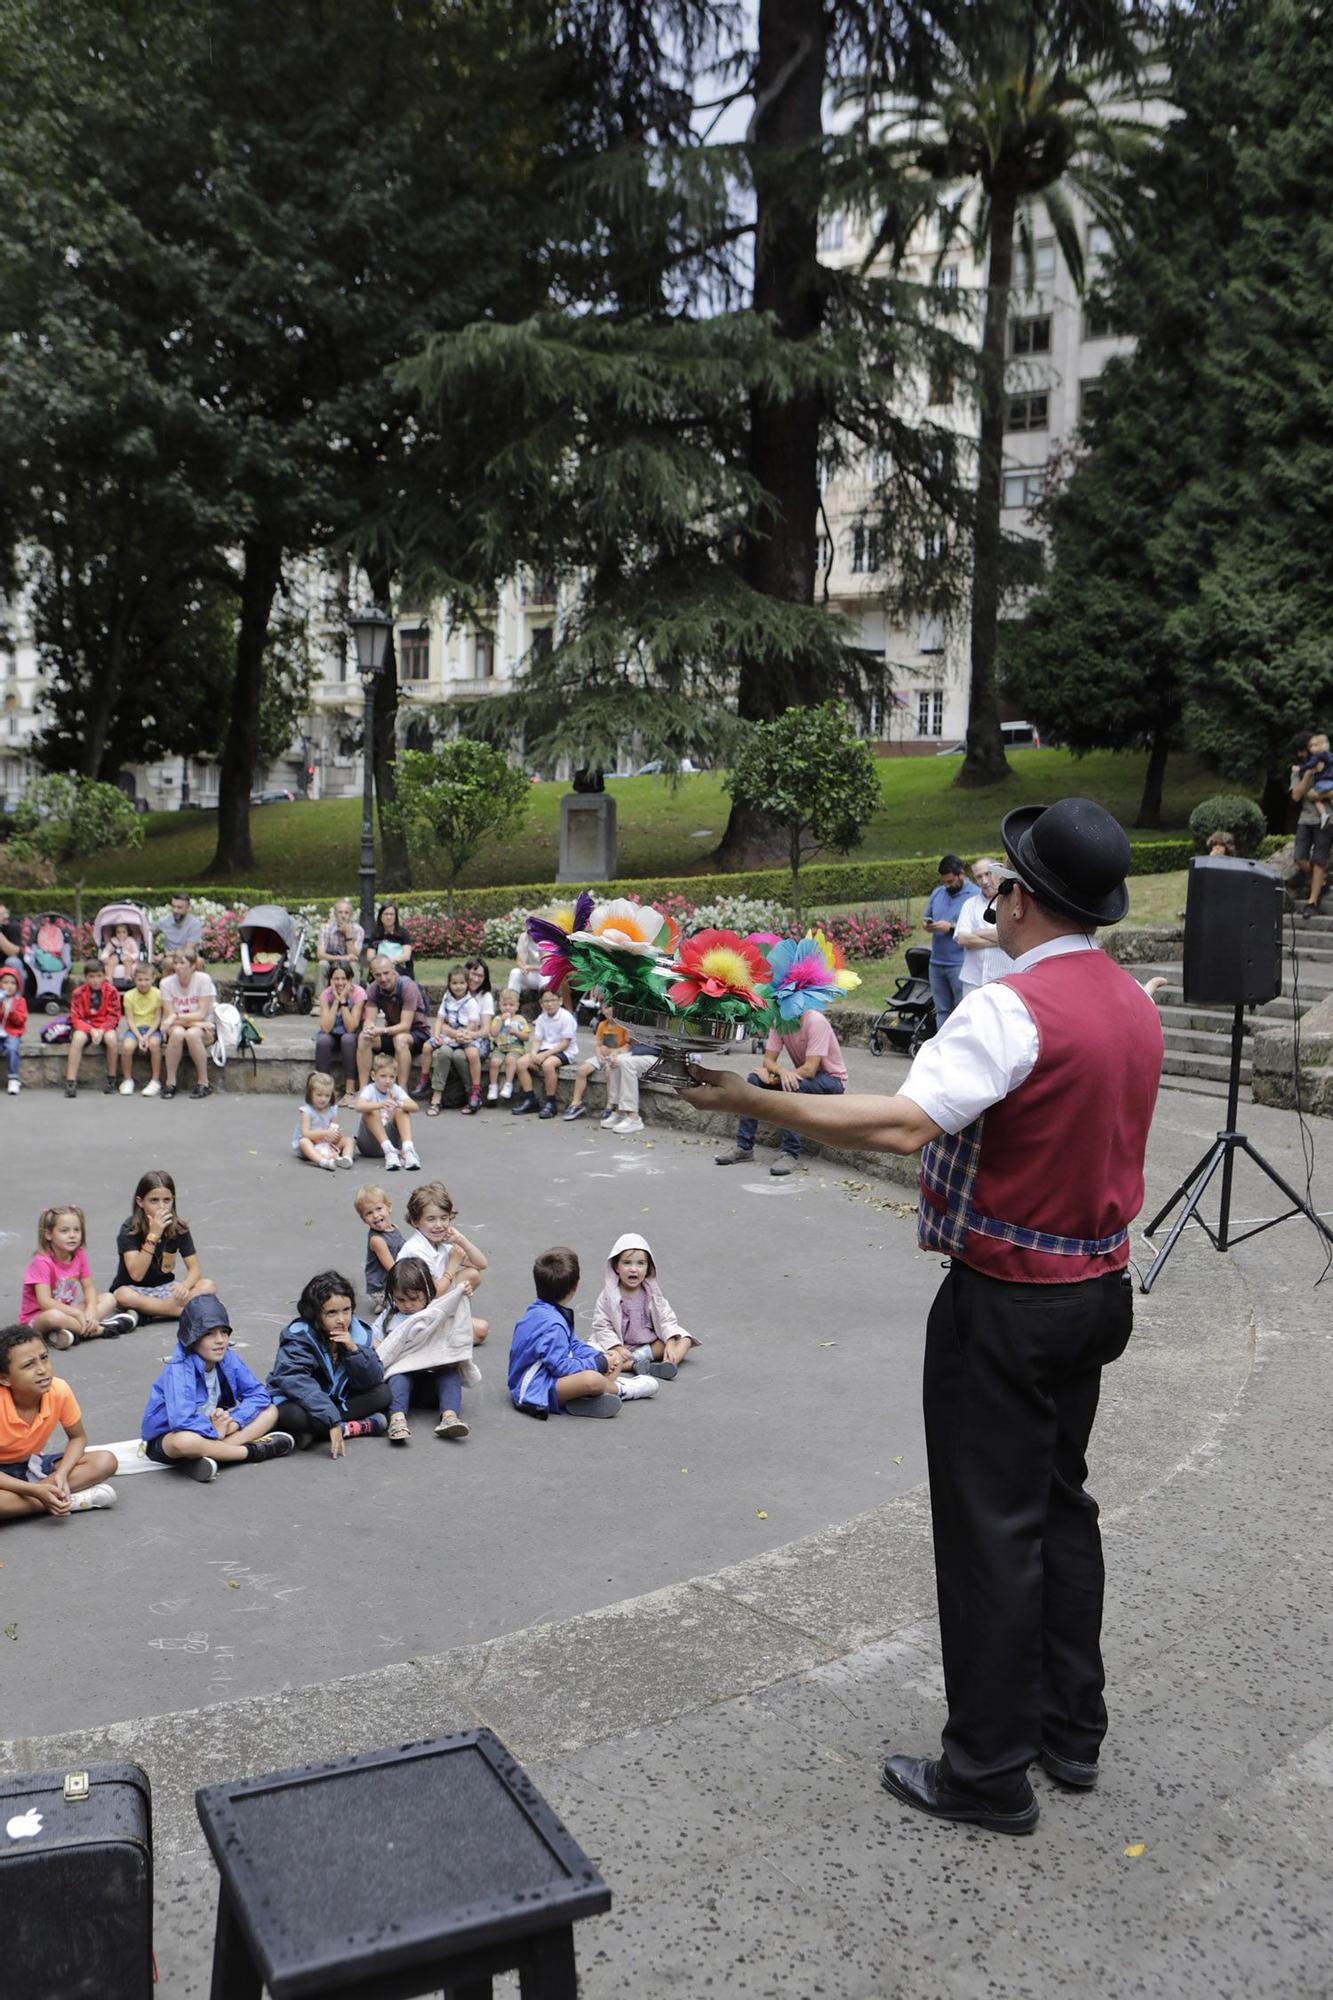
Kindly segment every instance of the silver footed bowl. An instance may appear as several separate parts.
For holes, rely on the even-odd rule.
[[[672,1014],[668,1011],[615,1006],[614,1021],[630,1030],[632,1039],[658,1049],[657,1060],[645,1074],[645,1079],[683,1087],[691,1081],[688,1057],[701,1054],[724,1054],[747,1040],[751,1031],[742,1023]]]

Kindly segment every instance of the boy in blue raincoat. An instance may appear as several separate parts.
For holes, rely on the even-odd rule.
[[[180,1316],[176,1350],[151,1388],[141,1426],[147,1456],[159,1463],[179,1465],[202,1483],[214,1481],[220,1464],[256,1463],[285,1456],[294,1450],[294,1438],[275,1429],[278,1411],[266,1387],[231,1349],[231,1325],[225,1305],[214,1295],[199,1295],[187,1302]]]
[[[576,1252],[559,1245],[537,1256],[532,1271],[537,1298],[514,1327],[509,1360],[508,1387],[516,1409],[543,1419],[552,1412],[601,1417],[616,1417],[623,1397],[644,1393],[639,1384],[648,1381],[650,1394],[656,1391],[657,1382],[630,1374],[621,1378],[622,1363],[576,1337],[572,1306],[581,1273]]]

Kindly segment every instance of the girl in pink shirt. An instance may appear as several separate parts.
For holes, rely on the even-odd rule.
[[[111,1293],[99,1293],[93,1282],[86,1254],[86,1225],[82,1209],[73,1205],[45,1208],[39,1218],[37,1253],[25,1269],[19,1319],[45,1338],[50,1347],[67,1350],[75,1342],[128,1331],[138,1324],[136,1314],[119,1311]]]

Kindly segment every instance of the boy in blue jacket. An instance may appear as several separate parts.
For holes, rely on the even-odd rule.
[[[580,1267],[576,1252],[560,1245],[538,1255],[532,1269],[537,1298],[514,1327],[509,1361],[508,1387],[516,1409],[543,1419],[552,1412],[595,1417],[616,1417],[622,1400],[654,1394],[658,1385],[652,1377],[620,1373],[624,1362],[597,1349],[575,1336],[572,1303],[579,1285]]]
[[[141,1426],[147,1455],[158,1463],[178,1465],[205,1484],[215,1480],[220,1463],[255,1463],[285,1456],[294,1450],[293,1436],[275,1429],[278,1412],[267,1389],[231,1349],[231,1324],[224,1304],[214,1295],[199,1295],[187,1302],[180,1316],[176,1351],[151,1387]]]

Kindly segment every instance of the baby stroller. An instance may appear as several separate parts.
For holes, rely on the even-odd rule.
[[[23,954],[29,975],[31,1004],[53,1014],[60,1010],[66,979],[70,972],[73,955],[73,926],[68,918],[59,913],[48,912],[36,914],[32,920],[31,936]]]
[[[906,974],[897,983],[882,1012],[872,1024],[869,1037],[869,1048],[872,1055],[879,1056],[888,1048],[914,1054],[936,1031],[935,1009],[928,976],[930,946],[912,945],[905,952]]]
[[[94,917],[92,927],[95,953],[100,957],[112,938],[116,927],[124,924],[133,942],[139,947],[139,960],[153,964],[153,945],[151,924],[147,912],[137,906],[127,903],[102,906]],[[132,973],[117,974],[112,977],[117,990],[123,993],[133,985]]]
[[[304,977],[307,965],[304,930],[284,907],[270,905],[251,908],[239,926],[241,969],[235,992],[237,1006],[273,1016],[284,1010],[307,1015],[313,1007],[314,989]]]

